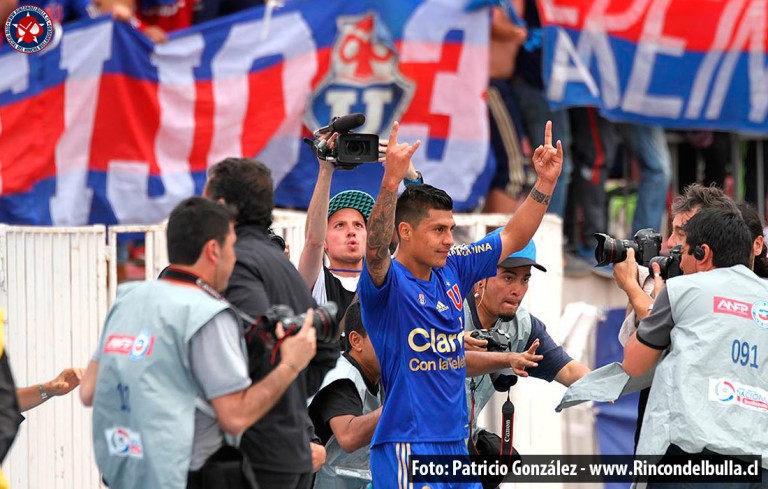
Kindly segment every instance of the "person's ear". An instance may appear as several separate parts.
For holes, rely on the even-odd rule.
[[[356,350],[358,352],[362,350],[362,343],[363,337],[356,331],[352,331],[347,337],[347,341],[348,341],[352,349]]]
[[[205,248],[206,252],[208,256],[211,261],[218,261],[220,254],[219,243],[215,239],[211,239],[206,243]]]
[[[759,236],[754,240],[753,245],[753,254],[756,256],[762,256],[764,248],[765,242],[765,240],[763,236]]]
[[[406,241],[410,240],[413,229],[409,223],[405,222],[401,222],[398,226],[398,234],[401,239]]]

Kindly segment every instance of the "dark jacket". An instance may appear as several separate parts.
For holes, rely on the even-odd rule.
[[[340,350],[339,342],[318,343],[316,356],[310,364],[287,390],[270,412],[247,430],[243,437],[241,447],[257,471],[304,474],[312,471],[310,445],[312,426],[306,407],[306,399],[318,389],[326,372],[334,366]],[[281,304],[289,306],[299,315],[315,305],[308,287],[296,269],[280,250],[271,242],[265,229],[252,225],[237,225],[236,229],[237,239],[235,246],[237,260],[225,296],[235,306],[255,318],[262,316],[271,305]],[[258,335],[253,335],[248,344],[250,375],[255,384],[275,368],[270,363],[271,350]]]

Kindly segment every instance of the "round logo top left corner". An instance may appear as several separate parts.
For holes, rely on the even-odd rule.
[[[31,5],[22,5],[11,12],[6,21],[4,30],[6,39],[13,49],[23,53],[30,54],[42,51],[50,42],[53,37],[54,28],[50,16],[41,8]]]

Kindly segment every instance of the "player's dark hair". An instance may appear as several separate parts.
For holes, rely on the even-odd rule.
[[[451,197],[443,190],[427,184],[408,185],[398,199],[396,208],[395,219],[396,230],[401,222],[406,222],[415,227],[427,216],[430,210],[434,210],[449,211],[453,210],[453,203]]]

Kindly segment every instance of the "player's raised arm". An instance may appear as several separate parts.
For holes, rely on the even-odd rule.
[[[538,179],[529,195],[501,232],[502,246],[501,259],[506,258],[510,254],[518,251],[527,245],[538,228],[545,213],[562,168],[563,156],[563,149],[560,141],[556,141],[556,148],[552,143],[552,124],[549,120],[545,127],[545,144],[535,149],[532,160]]]
[[[397,143],[397,136],[399,122],[394,122],[386,152],[385,171],[379,193],[369,219],[366,253],[366,266],[373,283],[378,287],[384,283],[391,261],[390,257],[389,246],[391,242],[394,225],[398,186],[405,176],[409,168],[411,157],[420,145],[420,140],[412,145],[407,143]]]

